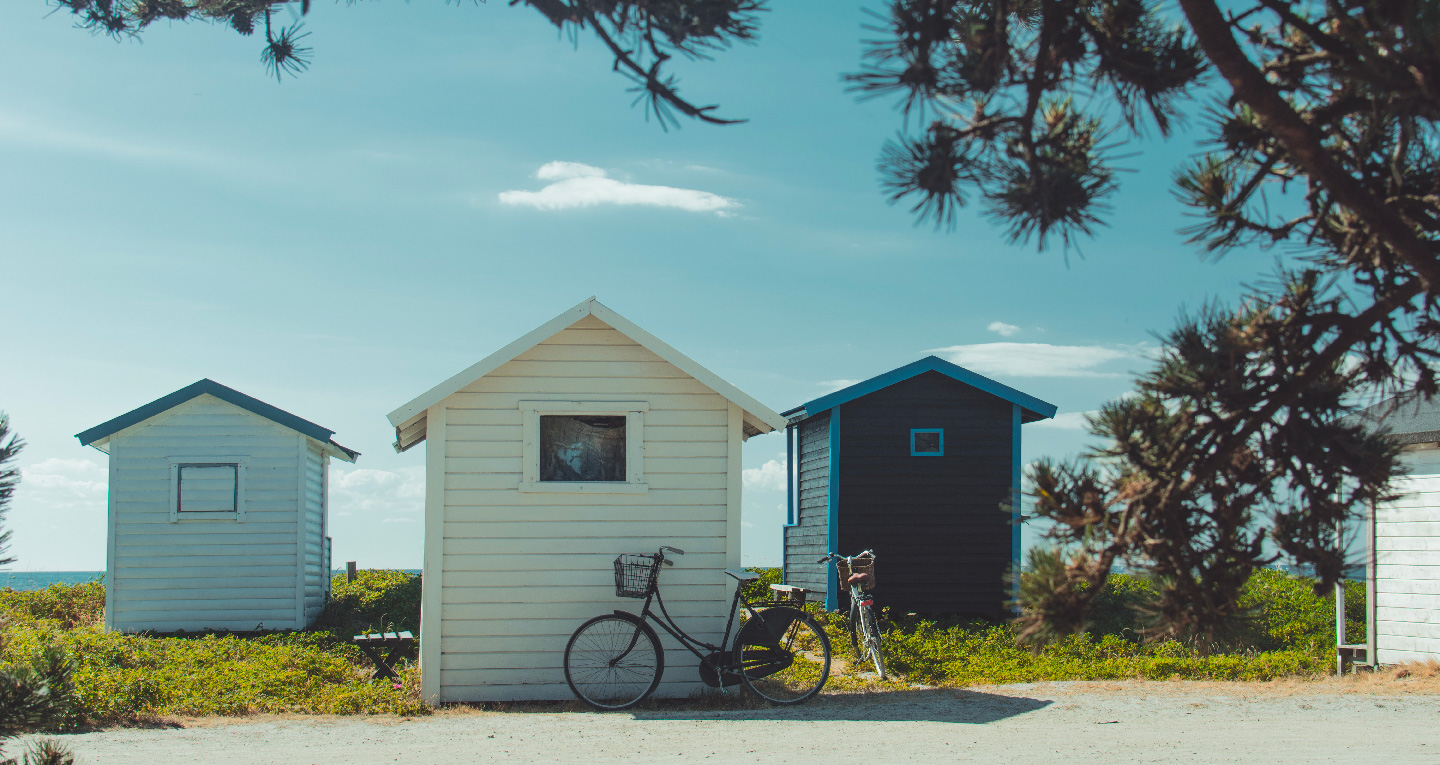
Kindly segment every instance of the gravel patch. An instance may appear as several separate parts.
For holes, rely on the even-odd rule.
[[[681,758],[719,762],[836,763],[934,762],[1079,763],[1222,763],[1251,762],[1440,763],[1440,694],[1434,684],[1291,682],[1271,683],[1201,683],[1177,682],[1053,683],[825,695],[795,708],[616,713],[446,710],[425,718],[264,716],[174,721],[147,728],[122,728],[59,736],[86,763],[224,762],[228,764],[417,763],[666,762]]]

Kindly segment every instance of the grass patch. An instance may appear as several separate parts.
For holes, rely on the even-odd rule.
[[[354,633],[381,628],[418,629],[419,578],[399,571],[365,571],[351,584],[338,577],[334,585],[336,601],[313,630],[257,634],[135,635],[103,631],[104,586],[98,582],[78,585],[57,584],[37,591],[0,590],[0,613],[7,623],[0,637],[0,667],[23,667],[48,646],[61,648],[72,663],[75,705],[59,728],[123,722],[166,715],[199,716],[278,712],[330,714],[385,713],[412,715],[430,712],[419,698],[419,668],[412,663],[400,669],[401,681],[372,680],[373,666],[347,639]]]

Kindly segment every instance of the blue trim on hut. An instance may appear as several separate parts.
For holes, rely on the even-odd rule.
[[[935,371],[1017,405],[1024,410],[1022,422],[1030,422],[1055,417],[1058,407],[974,372],[932,355],[877,376],[826,395],[783,413],[787,417],[803,411],[808,416],[813,416],[889,386],[929,371]]]
[[[1020,404],[1015,404],[1012,409],[1012,472],[1011,505],[1012,538],[1011,542],[1012,574],[1011,590],[1014,603],[1014,610],[1019,611],[1020,583],[1020,576],[1022,564],[1022,498],[1021,437],[1022,413]]]
[[[352,462],[360,453],[332,441],[333,431],[211,380],[203,379],[199,381],[76,435],[82,445],[89,445],[165,412],[202,395],[210,395],[323,443],[333,446],[349,456]]]
[[[833,553],[839,550],[839,504],[838,500],[839,488],[840,420],[841,408],[837,406],[830,411],[829,432],[829,479],[827,523],[827,552]],[[837,576],[829,575],[830,566],[827,566],[826,591],[826,609],[833,611],[838,608],[838,591]]]

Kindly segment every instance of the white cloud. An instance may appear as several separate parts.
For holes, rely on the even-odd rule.
[[[783,458],[769,460],[760,467],[744,469],[742,473],[742,479],[744,488],[752,490],[764,490],[777,491],[785,489],[786,473],[786,462]]]
[[[1069,346],[1034,343],[997,342],[967,345],[959,345],[933,349],[927,352],[940,354],[952,362],[983,374],[1023,377],[1122,377],[1122,372],[1096,369],[1110,363],[1139,357],[1139,349],[1093,345],[1087,346]]]
[[[711,212],[724,216],[739,205],[737,201],[709,192],[665,186],[637,184],[610,178],[604,169],[578,163],[557,161],[545,164],[536,172],[536,178],[550,183],[538,191],[510,190],[499,193],[499,201],[505,205],[527,206],[541,210],[559,210],[589,207],[606,204],[673,208],[693,212]]]
[[[1070,412],[1059,414],[1052,419],[1036,421],[1030,427],[1066,430],[1084,430],[1089,428],[1085,418],[1097,414],[1098,410],[1082,412]]]
[[[331,507],[337,517],[345,517],[358,513],[387,516],[383,522],[399,522],[393,519],[402,514],[418,514],[423,511],[425,483],[424,467],[411,467],[393,471],[336,467],[331,472]]]
[[[21,469],[21,487],[17,494],[38,506],[50,508],[62,507],[66,508],[99,505],[103,506],[108,489],[108,466],[86,459],[68,459],[50,458]]]
[[[598,177],[606,177],[606,172],[599,168],[579,163],[560,161],[554,161],[541,166],[534,176],[541,180],[561,180],[573,178]]]
[[[1018,326],[998,321],[994,321],[987,326],[987,330],[998,334],[1004,337],[1010,337],[1018,334],[1021,330]]]
[[[836,391],[858,383],[861,380],[843,379],[821,381],[818,385],[830,392]]]

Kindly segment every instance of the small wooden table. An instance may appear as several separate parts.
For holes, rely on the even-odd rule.
[[[376,667],[374,679],[390,678],[399,679],[393,667],[396,661],[414,645],[415,639],[410,631],[355,635],[352,640],[366,656],[370,658]],[[382,657],[380,652],[386,649],[389,651]]]
[[[807,599],[808,595],[815,591],[796,586],[779,584],[770,584],[769,587],[775,594],[775,596],[778,600],[803,606]]]

